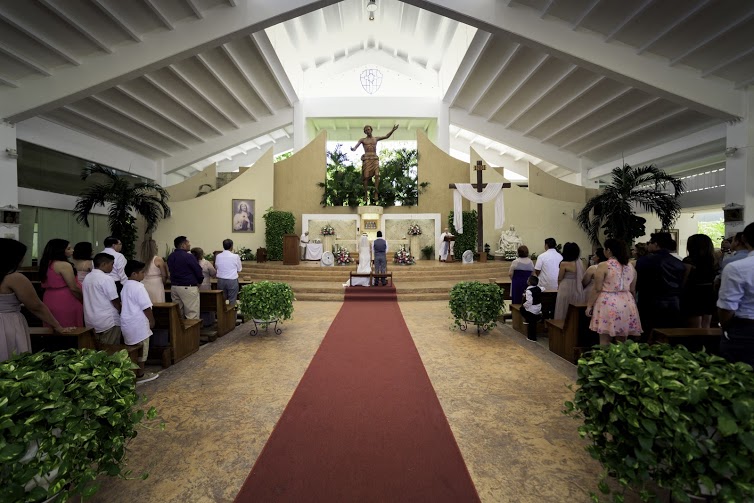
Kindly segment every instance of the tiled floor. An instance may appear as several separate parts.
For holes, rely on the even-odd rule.
[[[548,352],[545,341],[532,345],[508,326],[500,326],[477,338],[476,331],[463,332],[453,329],[447,302],[401,302],[403,314],[483,502],[589,502],[588,490],[595,490],[600,467],[586,452],[577,432],[577,422],[561,414],[563,402],[573,396],[567,387],[575,381],[575,367]],[[245,326],[201,348],[198,353],[164,371],[158,380],[139,386],[149,405],[156,406],[167,425],[165,432],[143,428],[131,444],[130,465],[136,475],[146,469],[150,474],[146,481],[102,478],[102,487],[93,502],[232,502],[341,305],[334,302],[295,302],[294,319],[284,323],[282,335],[266,334],[251,338]]]

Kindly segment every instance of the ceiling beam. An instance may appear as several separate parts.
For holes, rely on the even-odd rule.
[[[252,34],[251,39],[257,49],[262,56],[264,61],[275,78],[283,93],[289,105],[290,106],[299,101],[296,93],[281,62],[266,33],[262,30]],[[330,4],[335,2],[333,0],[317,2],[319,3]]]
[[[536,139],[526,136],[520,132],[508,129],[499,124],[488,122],[485,118],[472,115],[458,107],[452,107],[449,112],[449,122],[459,127],[495,140],[512,148],[546,161],[566,168],[575,172],[580,172],[585,161],[571,153],[559,150],[553,145],[543,143]]]
[[[125,33],[135,42],[142,42],[142,37],[130,26],[103,0],[92,0],[93,3]]]
[[[453,105],[459,94],[476,68],[480,60],[482,55],[492,41],[492,36],[488,33],[477,30],[470,44],[462,61],[451,82],[443,99],[444,102]]]
[[[13,48],[0,41],[0,53],[3,53],[37,72],[46,76],[51,76],[52,74],[50,70],[44,66],[38,63],[28,56],[19,52]]]
[[[542,67],[551,56],[544,54],[536,61],[530,70],[499,102],[492,110],[492,112],[486,117],[490,121],[510,100],[526,84]]]
[[[735,19],[725,26],[709,35],[687,49],[670,60],[670,66],[674,66],[708,45],[722,37],[727,33],[745,23],[754,16],[754,7],[747,14]]]
[[[646,42],[637,50],[637,54],[641,54],[649,49],[661,39],[687,21],[694,16],[701,10],[708,6],[712,0],[700,0],[694,7],[675,19],[670,23],[666,25],[664,29]]]
[[[519,52],[521,48],[521,44],[514,43],[513,47],[506,52],[508,53],[500,55],[503,57],[499,60],[499,66],[497,70],[491,74],[488,80],[479,93],[473,104],[469,107],[469,111],[473,113],[477,108],[483,99],[494,85],[498,83],[503,73],[509,66],[511,62]]]
[[[194,16],[198,19],[202,19],[205,17],[204,16],[201,10],[197,4],[195,0],[185,0],[185,2],[193,13],[194,13]]]
[[[101,40],[92,34],[90,30],[86,27],[84,23],[64,10],[52,0],[37,0],[44,6],[77,31],[97,46],[103,51],[109,54],[113,52],[111,48]]]
[[[597,6],[601,0],[593,0],[581,13],[579,17],[571,24],[571,30],[577,30],[581,24]]]
[[[232,87],[230,84],[212,64],[205,55],[199,54],[198,53],[197,58],[202,64],[240,106],[245,110],[252,120],[257,121],[258,119],[256,115]]]
[[[143,0],[147,6],[155,15],[165,27],[169,30],[174,30],[175,27],[168,17],[161,11],[155,0]]]
[[[579,68],[575,65],[571,65],[558,77],[553,79],[552,82],[535,97],[531,101],[527,106],[522,109],[519,113],[510,120],[508,122],[505,127],[509,127],[538,104],[564,81],[574,73]]]
[[[583,89],[580,91],[570,99],[563,101],[561,105],[554,108],[537,122],[531,126],[523,134],[528,135],[534,130],[542,125],[559,113],[573,102],[585,95],[606,79],[601,76],[596,76],[591,82],[587,82]]]
[[[698,146],[726,138],[726,124],[719,124],[680,138],[666,142],[661,145],[639,152],[630,155],[620,159],[616,159],[590,169],[587,174],[587,179],[595,179],[610,173],[613,168],[620,166],[624,163],[631,165],[643,165],[651,163],[657,159],[669,156],[692,149]],[[724,150],[724,141],[722,147]]]
[[[732,55],[728,58],[702,71],[702,77],[705,78],[730,65],[740,60],[745,58],[754,53],[754,45],[746,49]]]
[[[233,127],[237,129],[241,126],[233,119],[206,93],[185,73],[174,65],[171,65],[167,68],[187,86],[197,94],[217,112],[229,122]]]
[[[194,147],[188,151],[177,153],[171,157],[163,160],[163,172],[167,174],[181,168],[225,151],[241,144],[248,143],[252,139],[289,125],[293,122],[293,108],[289,108],[278,111],[273,115],[260,122],[247,123],[237,130],[232,130],[223,135],[212,139],[203,144]]]
[[[251,71],[246,62],[241,56],[237,54],[234,48],[229,44],[224,44],[220,47],[226,56],[235,67],[255,94],[256,94],[265,106],[270,114],[275,113],[269,97],[262,91],[262,86],[255,72]]]
[[[662,58],[649,58],[637,55],[632,47],[622,44],[605,44],[598,35],[591,32],[570,30],[566,24],[540,19],[536,10],[506,7],[495,0],[469,0],[461,3],[456,0],[403,0],[406,2],[495,34],[506,35],[523,44],[549,54],[653,95],[658,95],[674,103],[710,116],[725,120],[731,120],[745,115],[744,93],[734,90],[729,83],[720,79],[700,79],[694,69],[682,67],[670,68]]]
[[[16,88],[18,87],[18,84],[13,81],[0,77],[0,84]]]
[[[754,83],[754,74],[753,76],[741,81],[736,82],[735,84],[735,88],[738,89],[744,89],[748,86]]]
[[[551,8],[555,2],[555,0],[547,0],[547,2],[541,10],[540,13],[540,18],[544,18],[549,12]]]
[[[22,20],[18,19],[14,16],[0,9],[0,18],[21,32],[25,35],[65,60],[69,63],[78,66],[82,63],[47,37],[42,33],[40,33],[35,29]]]
[[[586,110],[580,114],[563,124],[557,129],[542,139],[542,141],[547,141],[589,116],[593,114],[619,99],[633,90],[629,87],[625,87],[612,94],[605,99],[595,105],[590,109]],[[573,102],[575,100],[571,100],[569,104]]]
[[[605,36],[604,41],[607,42],[611,41],[614,37],[624,29],[628,24],[639,16],[650,6],[654,3],[655,0],[644,0],[644,2],[626,16],[609,34]]]
[[[227,42],[253,33],[262,32],[266,28],[334,3],[339,0],[289,0],[273,2],[266,0],[246,0],[235,8],[210,9],[203,21],[177,24],[174,31],[153,31],[143,42],[135,44],[124,44],[118,47],[117,57],[113,56],[90,58],[83,61],[81,67],[65,67],[55,70],[55,79],[28,79],[20,88],[0,90],[0,117],[14,123],[43,113],[109,88]]]
[[[199,113],[194,110],[193,107],[189,107],[184,101],[177,96],[167,87],[150,75],[144,75],[142,78],[175,102],[214,131],[219,135],[223,135],[223,131],[218,128]]]

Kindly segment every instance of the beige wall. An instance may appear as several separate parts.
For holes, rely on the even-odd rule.
[[[493,251],[497,249],[501,231],[513,225],[531,252],[542,253],[544,246],[544,240],[549,237],[555,238],[558,243],[576,242],[582,250],[582,256],[588,256],[591,252],[592,248],[586,235],[579,227],[573,215],[582,209],[584,204],[544,198],[514,184],[511,188],[504,189],[505,222],[503,229],[495,229],[494,202],[483,204],[484,226],[484,243],[488,243]],[[496,169],[487,168],[483,173],[483,179],[485,183],[507,182],[502,173],[502,168]],[[476,173],[471,167],[479,160],[486,161],[472,148],[470,158],[471,162],[468,168],[468,176],[472,183],[476,183]]]
[[[216,179],[217,165],[213,163],[200,172],[188,178],[181,182],[166,188],[170,195],[170,202],[175,202],[195,199],[201,185],[208,184],[215,188],[216,186]]]
[[[181,201],[170,201],[172,217],[160,223],[153,236],[158,244],[160,255],[164,254],[166,243],[171,250],[174,238],[179,235],[186,235],[194,246],[202,247],[206,253],[221,249],[223,239],[228,238],[233,240],[236,248],[247,247],[253,250],[265,246],[265,223],[262,217],[265,211],[273,205],[274,163],[273,151],[269,148],[250,169],[226,185],[202,197]],[[254,233],[232,232],[232,199],[250,199],[255,201],[254,216]]]
[[[533,164],[529,163],[529,180],[528,185],[529,192],[547,198],[584,204],[588,199],[587,190],[585,187],[565,182],[548,174]]]

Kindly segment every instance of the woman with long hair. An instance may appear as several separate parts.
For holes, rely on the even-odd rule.
[[[563,258],[559,266],[558,284],[558,288],[553,319],[558,320],[565,319],[570,304],[583,304],[585,300],[582,282],[584,274],[584,268],[580,258],[580,248],[576,243],[568,242],[563,245]]]
[[[81,286],[76,277],[74,268],[70,261],[73,251],[68,240],[61,239],[51,239],[46,245],[39,263],[39,274],[41,285],[44,290],[43,301],[53,315],[62,325],[72,327],[84,327],[83,306],[83,300]]]
[[[597,248],[592,258],[592,264],[586,270],[582,279],[582,284],[584,288],[584,298],[588,300],[594,285],[594,276],[597,270],[599,264],[607,260],[603,248]]]
[[[604,253],[607,260],[598,264],[594,279],[594,286],[587,304],[587,315],[592,317],[590,329],[598,333],[600,338],[600,344],[605,345],[609,344],[612,339],[624,342],[628,336],[637,336],[641,334],[642,330],[637,307],[634,298],[636,282],[636,272],[633,266],[629,264],[629,259],[627,246],[622,240],[614,239],[607,239],[604,244]]]
[[[687,321],[687,326],[693,328],[710,328],[712,315],[716,308],[716,297],[713,284],[717,271],[715,264],[714,249],[712,241],[706,234],[694,234],[687,239],[687,248],[688,256],[682,260],[687,268],[687,280],[681,298],[681,310]]]
[[[93,248],[91,242],[78,242],[73,249],[72,261],[77,274],[77,279],[81,285],[84,279],[88,273],[92,271],[93,267]]]
[[[71,330],[62,326],[53,316],[43,302],[38,297],[32,284],[28,278],[17,271],[26,252],[26,246],[16,240],[0,238],[0,361],[5,361],[15,354],[31,351],[29,328],[26,320],[21,313],[22,304],[33,314],[57,331],[63,333]]]
[[[205,259],[203,248],[198,247],[190,249],[190,252],[197,260],[202,270],[203,276],[203,281],[198,288],[200,290],[212,290],[211,279],[216,277],[217,273],[213,263]],[[200,312],[200,316],[203,322],[203,326],[206,327],[213,325],[215,321],[215,312]]]
[[[153,239],[143,241],[141,249],[141,259],[146,265],[145,272],[145,276],[142,283],[147,291],[150,299],[152,303],[165,303],[165,284],[168,278],[168,271],[167,266],[163,258],[159,257],[157,244]]]

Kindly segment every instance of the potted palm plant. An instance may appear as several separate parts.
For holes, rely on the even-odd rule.
[[[78,198],[74,210],[78,222],[89,226],[88,217],[95,206],[108,206],[108,224],[111,235],[118,237],[123,245],[122,253],[129,258],[134,258],[137,235],[137,217],[142,217],[146,224],[145,234],[152,234],[160,220],[170,216],[170,209],[167,204],[169,197],[168,192],[159,184],[149,181],[138,181],[133,177],[121,175],[111,168],[91,163],[81,173],[82,181],[92,176],[105,177],[106,181],[94,184],[85,189]]]
[[[598,195],[590,199],[578,215],[579,226],[585,231],[593,244],[599,244],[601,229],[607,237],[621,239],[628,243],[632,243],[634,239],[645,234],[644,224],[647,220],[634,214],[637,207],[654,214],[660,219],[663,228],[670,229],[680,214],[681,207],[678,198],[684,193],[684,182],[680,180],[653,165],[636,167],[627,164],[613,169],[611,183],[602,189]]]

